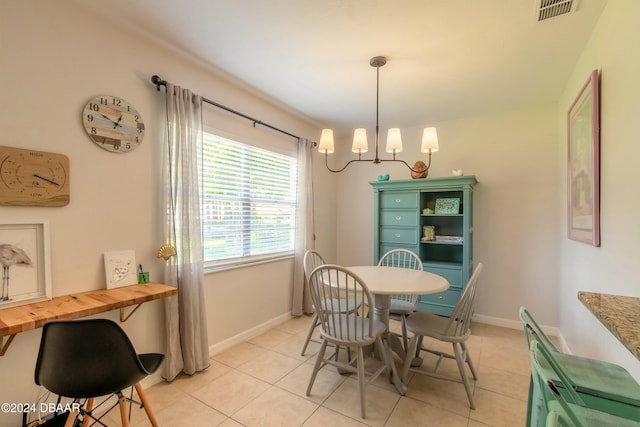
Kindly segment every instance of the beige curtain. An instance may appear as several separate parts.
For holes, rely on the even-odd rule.
[[[313,309],[303,270],[303,258],[306,250],[314,248],[315,239],[313,193],[313,180],[312,155],[314,142],[301,138],[298,145],[298,170],[296,220],[296,234],[294,246],[295,255],[293,277],[293,293],[291,314],[298,317],[304,313],[312,313]]]
[[[203,286],[204,278],[200,207],[200,165],[199,160],[202,144],[202,98],[186,89],[167,83],[166,90],[167,138],[163,153],[163,231],[164,241],[176,247],[177,256],[170,259],[165,268],[164,282],[178,288],[178,296],[165,299],[166,328],[167,332],[163,378],[171,382],[181,371],[189,375],[209,367],[207,322]]]

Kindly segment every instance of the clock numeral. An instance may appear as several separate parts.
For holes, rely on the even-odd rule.
[[[99,105],[95,103],[90,103],[89,105],[89,109],[93,111],[99,111]]]
[[[94,118],[92,114],[88,114],[87,117],[87,121],[89,122],[93,122]]]
[[[112,100],[112,104],[116,106],[121,106],[121,99],[113,98]]]
[[[93,135],[97,134],[97,131],[95,127],[91,127],[91,131],[90,129],[91,134],[95,134]]]
[[[140,117],[138,116],[140,115],[134,115],[134,121],[137,123],[138,122]]]
[[[100,104],[103,105],[108,105],[108,100],[106,98],[102,98],[101,96],[100,100]]]

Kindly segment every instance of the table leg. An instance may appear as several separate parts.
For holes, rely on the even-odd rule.
[[[383,344],[385,353],[383,356],[385,359],[390,375],[390,381],[401,395],[405,395],[406,391],[406,386],[402,382],[401,378],[396,369],[392,352],[396,347],[393,343],[394,336],[389,333],[389,317],[390,295],[381,295],[375,294],[374,299],[374,309],[373,311],[374,319],[383,322],[386,327],[386,331],[383,338]],[[398,339],[399,348],[402,347]]]

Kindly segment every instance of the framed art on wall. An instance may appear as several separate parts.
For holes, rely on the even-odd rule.
[[[574,240],[588,243],[594,246],[600,246],[600,139],[599,112],[599,71],[594,69],[580,91],[577,97],[569,109],[567,117],[568,127],[568,165],[567,169],[568,189],[567,199],[568,209],[568,237]]]
[[[2,267],[2,282],[0,298],[0,308],[13,306],[51,299],[50,261],[49,246],[49,234],[48,223],[45,219],[40,221],[26,221],[4,222],[0,223],[0,263]]]

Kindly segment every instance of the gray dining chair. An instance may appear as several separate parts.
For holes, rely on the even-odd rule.
[[[306,393],[309,397],[319,370],[328,364],[338,368],[339,372],[348,372],[357,374],[362,419],[366,417],[366,386],[376,379],[387,367],[385,361],[378,361],[378,367],[366,366],[371,370],[365,371],[364,348],[373,345],[379,355],[386,355],[381,338],[386,330],[386,325],[372,316],[360,316],[356,310],[351,310],[349,301],[359,300],[367,306],[373,306],[373,297],[363,280],[346,268],[325,263],[313,270],[310,277],[310,293],[317,312],[322,343],[316,359]],[[355,350],[356,356],[345,360],[335,357],[340,346]],[[335,347],[335,351],[328,355],[326,353],[327,347],[331,342]],[[335,298],[336,292],[344,298]]]
[[[307,250],[303,258],[303,267],[307,283],[308,285],[311,272],[317,267],[326,263],[322,256],[315,250]],[[314,305],[315,313],[309,328],[308,333],[302,348],[301,354],[303,357],[310,342],[322,343],[322,341],[313,338],[313,333],[319,325],[318,308]],[[348,313],[356,310],[360,307],[361,299],[354,299],[349,301],[345,301],[341,305]],[[335,298],[340,298],[337,293],[333,293]]]
[[[470,328],[479,276],[483,267],[483,263],[478,263],[462,295],[451,314],[449,318],[425,312],[416,312],[407,317],[407,330],[413,334],[406,355],[403,371],[403,382],[407,384],[409,371],[434,377],[463,383],[471,409],[475,409],[475,404],[469,379],[464,365],[467,364],[474,380],[478,379],[466,343],[470,335]],[[437,355],[438,359],[433,371],[411,366],[414,354],[418,354],[422,350]],[[422,346],[423,337],[430,337],[443,342],[451,343],[453,348],[453,354],[427,348]],[[455,359],[461,378],[457,378],[438,373],[443,358]]]
[[[389,318],[401,322],[403,348],[406,352],[408,345],[408,340],[406,324],[406,317],[415,311],[418,297],[417,295],[392,295],[390,299]],[[384,254],[378,262],[378,266],[384,266],[411,269],[423,271],[423,266],[419,256],[413,252],[406,249],[393,249]]]

